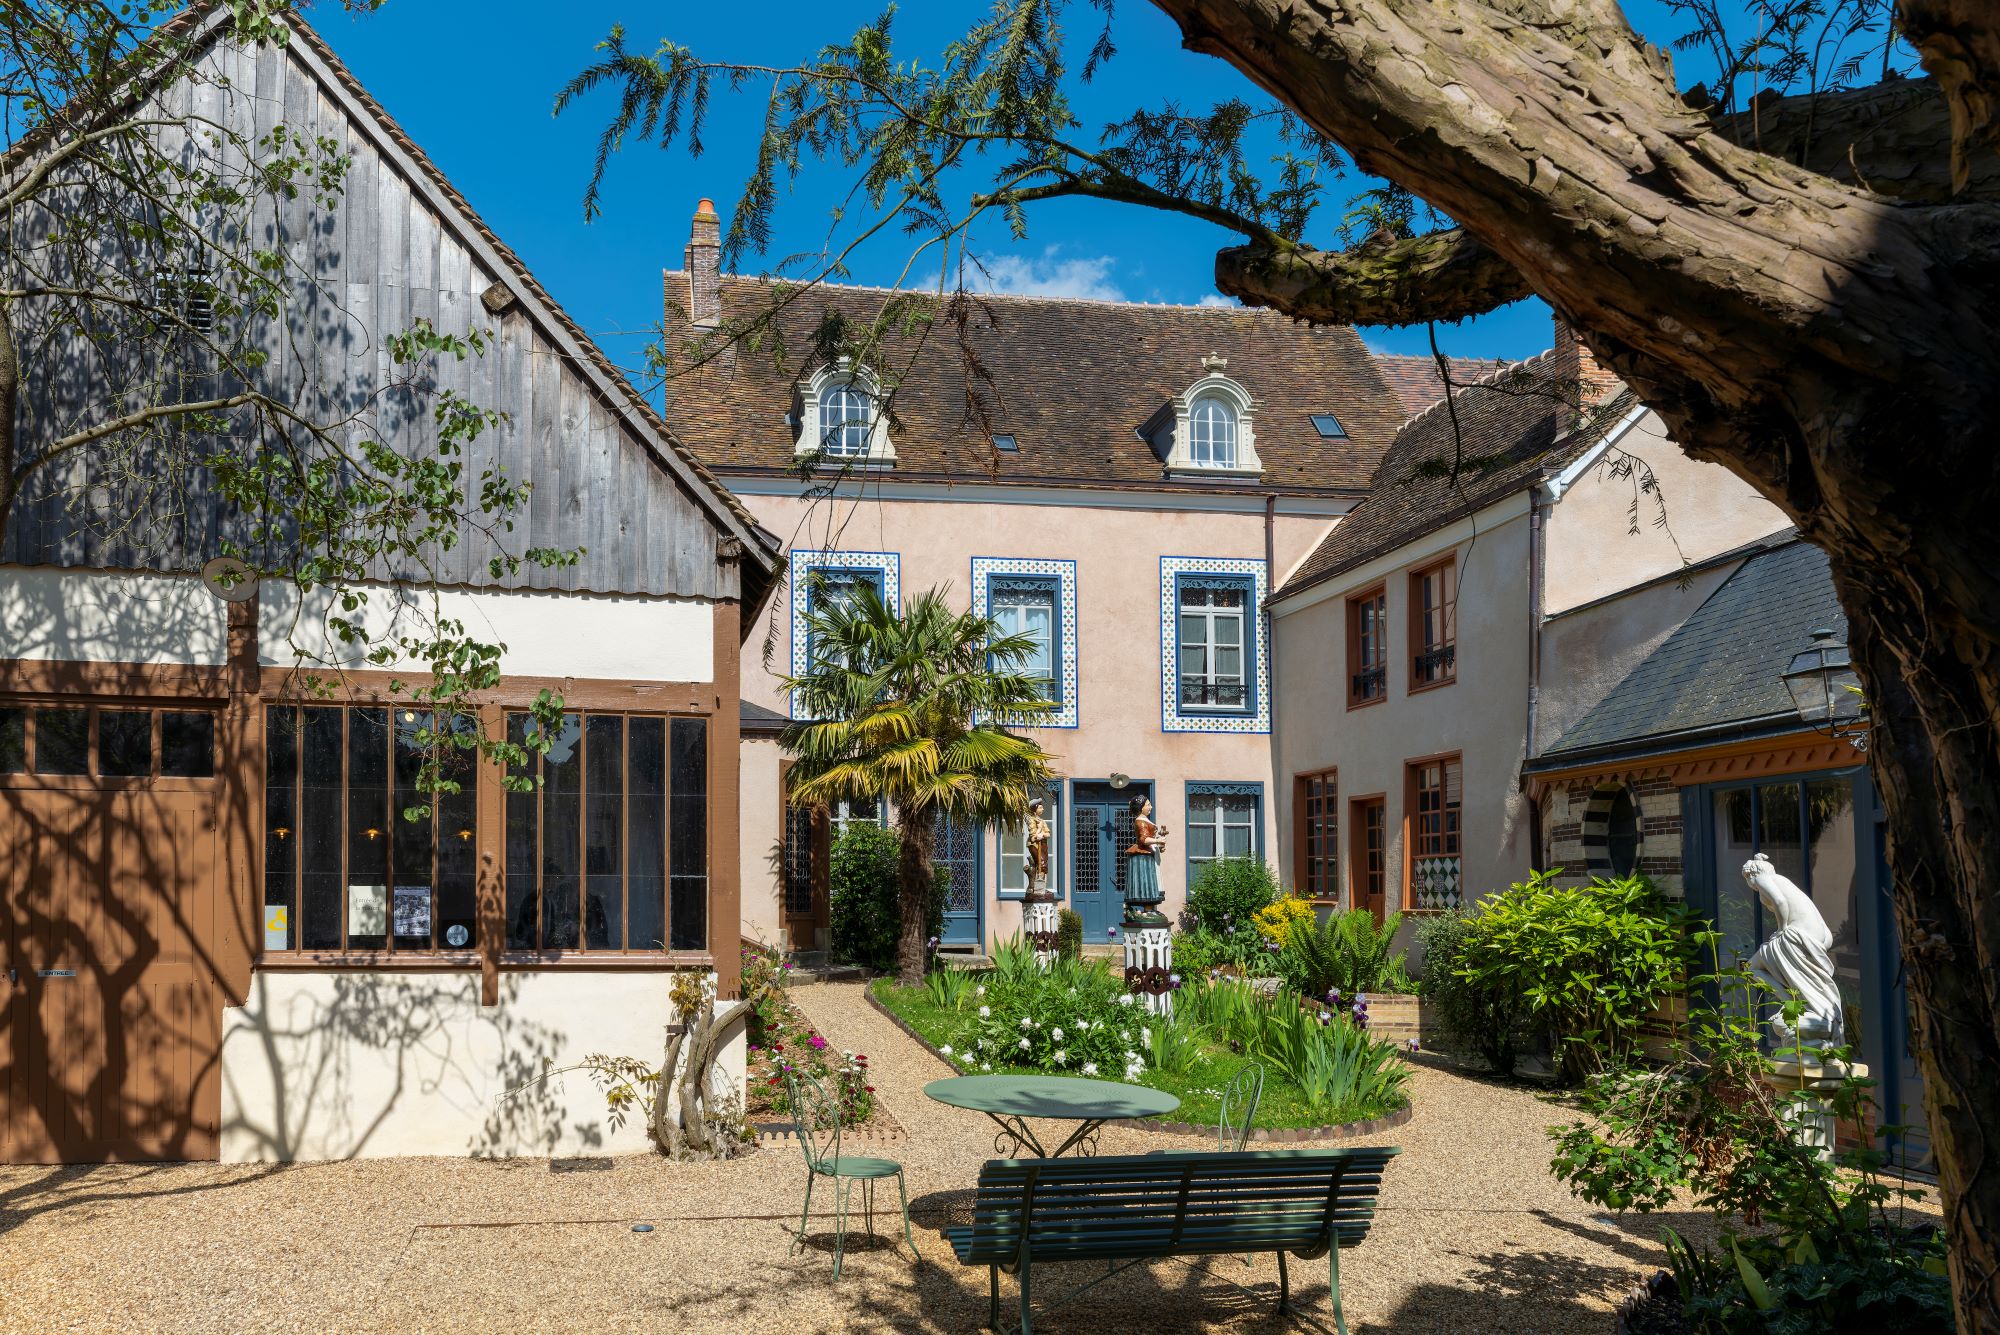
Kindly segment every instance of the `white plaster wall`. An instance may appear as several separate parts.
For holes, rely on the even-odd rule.
[[[1549,511],[1546,530],[1545,614],[1555,614],[1680,569],[1683,562],[1697,563],[1788,527],[1786,515],[1725,467],[1688,458],[1667,436],[1656,414],[1647,412],[1618,440],[1602,461],[1580,473]],[[1650,469],[1654,492],[1637,491],[1640,473]],[[1644,465],[1628,472],[1618,467],[1620,460],[1638,460]]]
[[[227,607],[195,578],[153,574],[71,570],[46,567],[0,566],[0,658],[86,662],[221,665],[227,660]]]
[[[775,946],[779,944],[782,930],[782,841],[783,823],[780,777],[781,750],[775,738],[745,736],[740,743],[739,815],[742,937]],[[813,940],[788,943],[795,949],[808,950],[819,948]]]
[[[1406,764],[1415,759],[1458,750],[1463,761],[1462,850],[1463,891],[1468,902],[1521,876],[1530,864],[1529,809],[1517,782],[1525,752],[1528,620],[1526,507],[1516,504],[1481,513],[1476,539],[1454,541],[1450,529],[1337,581],[1337,594],[1275,617],[1278,728],[1274,736],[1277,808],[1287,850],[1294,830],[1291,783],[1296,774],[1338,767],[1340,879],[1345,894],[1352,873],[1350,799],[1382,795],[1388,829],[1388,902],[1396,908],[1402,895]],[[1453,549],[1458,558],[1457,680],[1449,686],[1408,694],[1409,571]],[[1385,702],[1351,710],[1346,706],[1345,598],[1381,580],[1386,589],[1389,624],[1389,692]],[[1288,886],[1295,873],[1288,856],[1279,863]]]
[[[222,1160],[230,1162],[309,1160],[406,1155],[555,1156],[645,1152],[651,1147],[635,1118],[613,1131],[602,1092],[585,1072],[571,1072],[507,1097],[548,1068],[570,1065],[595,1052],[658,1061],[664,1051],[672,974],[552,971],[503,973],[499,1005],[480,1007],[478,972],[259,971],[246,1005],[225,1011],[222,1063]],[[744,1037],[739,1023],[718,1064],[731,1089],[741,1093],[744,1077]]]
[[[443,616],[462,622],[471,636],[503,645],[502,675],[706,683],[713,679],[712,605],[700,600],[592,594],[568,591],[445,590],[439,593],[434,612],[428,592],[376,587],[364,611],[345,614],[365,624],[378,644],[399,634],[424,635],[431,616]],[[342,643],[326,626],[333,602],[319,589],[301,602],[294,587],[268,580],[261,589],[260,658],[266,666],[323,665],[366,669],[365,650]],[[400,662],[390,666],[409,671],[412,664]]]

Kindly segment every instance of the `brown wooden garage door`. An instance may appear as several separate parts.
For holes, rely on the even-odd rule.
[[[209,950],[220,901],[213,715],[187,710],[22,708],[0,705],[0,1021],[0,1161],[41,1162],[216,1158],[218,1151],[221,994]]]

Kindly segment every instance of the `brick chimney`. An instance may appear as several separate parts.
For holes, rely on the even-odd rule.
[[[1566,388],[1574,384],[1578,397],[1578,407],[1588,410],[1613,397],[1623,389],[1623,383],[1616,374],[1601,365],[1562,315],[1557,314],[1554,319],[1554,345],[1550,363],[1552,377]]]
[[[684,266],[688,275],[689,287],[688,311],[692,323],[698,327],[713,328],[721,322],[720,267],[720,231],[719,218],[711,199],[702,197],[692,220],[690,238],[684,254]]]

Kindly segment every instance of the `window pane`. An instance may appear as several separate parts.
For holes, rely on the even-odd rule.
[[[396,712],[393,766],[394,794],[391,815],[391,846],[393,875],[392,928],[395,949],[428,949],[432,944],[433,918],[433,797],[420,786],[426,750],[419,742],[420,734],[431,726],[431,717],[408,709]],[[411,811],[423,808],[423,814],[414,820],[409,818]]]
[[[461,791],[440,793],[436,798],[436,945],[458,951],[473,948],[478,932],[476,900],[478,855],[477,808],[477,765],[474,752],[454,744],[445,751],[440,767],[442,777],[457,782]]]
[[[148,711],[103,710],[99,716],[99,774],[106,777],[150,777],[152,768],[152,714]]]
[[[1025,855],[1025,832],[1023,826],[1011,825],[1000,828],[998,845],[999,890],[1012,893],[1021,893],[1026,891]]]
[[[539,858],[540,793],[531,787],[526,791],[509,791],[506,800],[505,874],[506,894],[506,949],[531,950],[537,947]],[[525,714],[510,714],[507,721],[508,739],[518,745],[525,745],[529,737],[531,717]],[[509,776],[519,781],[531,781],[539,771],[538,760],[531,755],[525,763],[510,767]]]
[[[1189,614],[1184,612],[1181,617],[1180,626],[1181,639],[1183,646],[1192,645],[1204,645],[1207,641],[1207,620],[1206,616]]]
[[[169,776],[207,778],[215,774],[215,716],[212,712],[169,712],[161,714],[161,774]]]
[[[1240,647],[1234,644],[1227,644],[1218,648],[1216,656],[1216,675],[1220,678],[1232,681],[1240,681],[1242,677],[1242,663]]]
[[[664,950],[666,943],[666,806],[667,800],[666,721],[658,718],[634,718],[629,721],[628,776],[629,807],[628,894],[628,946],[636,950]]]
[[[0,773],[20,773],[26,770],[26,712],[18,708],[0,709]]]
[[[83,709],[37,709],[36,713],[35,736],[35,773],[49,775],[81,775],[87,773],[87,757],[89,712]]]
[[[669,847],[671,863],[670,942],[674,950],[701,950],[707,947],[708,931],[706,916],[707,877],[706,818],[707,782],[706,725],[704,719],[673,719],[670,730],[671,822]]]
[[[292,912],[297,864],[298,834],[298,761],[297,710],[289,707],[273,707],[266,710],[265,836],[263,942],[265,951],[291,949],[295,940]]]
[[[1758,789],[1759,851],[1768,857],[1778,872],[1802,887],[1809,884],[1805,868],[1804,841],[1800,823],[1800,785],[1788,782],[1762,786]]]
[[[542,932],[541,945],[544,950],[575,948],[578,944],[581,850],[582,722],[579,715],[565,715],[555,741],[543,762],[541,853]]]
[[[383,949],[387,943],[389,902],[388,856],[390,843],[389,716],[386,709],[354,709],[349,711],[347,757],[348,836],[347,841],[347,944],[351,950]]]
[[[1188,856],[1194,860],[1210,860],[1216,856],[1216,830],[1214,822],[1215,815],[1213,807],[1191,810],[1188,834]]]
[[[624,777],[624,719],[616,715],[589,716],[586,726],[585,907],[585,945],[591,949],[622,948],[624,944],[624,879],[623,875]]]
[[[305,949],[339,949],[342,943],[342,817],[344,802],[343,777],[343,712],[340,708],[304,708],[301,720],[302,778],[298,853],[301,869],[301,906],[298,940]]]

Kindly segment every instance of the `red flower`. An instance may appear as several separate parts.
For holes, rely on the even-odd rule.
[[[874,1088],[871,1084],[871,1086],[864,1086],[865,1092],[874,1092]]]

